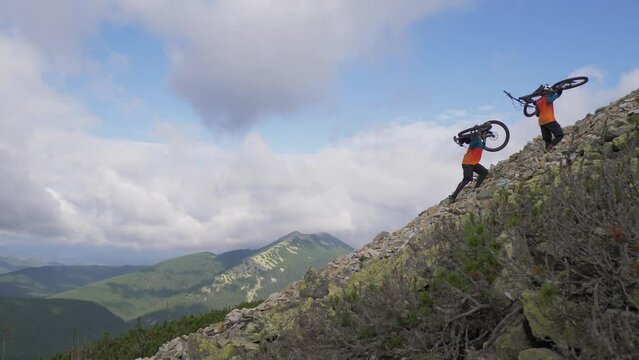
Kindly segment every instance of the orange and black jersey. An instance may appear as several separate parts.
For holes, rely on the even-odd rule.
[[[539,117],[538,122],[540,126],[555,121],[554,109],[553,102],[562,94],[558,93],[552,93],[543,96],[534,103],[539,111]]]
[[[471,141],[468,149],[463,159],[462,164],[465,165],[475,165],[480,162],[485,144],[479,137],[474,137]]]

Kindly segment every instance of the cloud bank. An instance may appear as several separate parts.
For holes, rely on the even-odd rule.
[[[95,138],[86,132],[86,127],[96,121],[80,104],[51,90],[42,79],[43,63],[34,48],[21,37],[1,35],[0,94],[2,98],[2,128],[0,153],[4,179],[1,194],[0,232],[56,242],[141,248],[148,247],[194,249],[206,249],[218,252],[243,247],[257,247],[293,230],[310,232],[327,230],[355,243],[367,242],[377,231],[388,230],[448,191],[435,183],[448,183],[451,179],[442,168],[456,168],[454,158],[428,158],[449,140],[449,129],[424,123],[395,124],[362,133],[310,155],[276,155],[257,133],[247,136],[239,152],[223,151],[211,145],[192,142],[150,143]]]

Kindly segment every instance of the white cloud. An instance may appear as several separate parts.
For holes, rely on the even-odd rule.
[[[90,36],[104,19],[114,15],[112,5],[113,1],[105,0],[49,0],[45,1],[33,0],[23,0],[19,1],[0,1],[0,23],[4,23],[20,35],[28,38],[40,48],[56,56],[64,57],[75,54],[80,50],[83,38]]]
[[[360,134],[339,145],[328,147],[314,155],[286,156],[274,154],[258,135],[249,135],[239,153],[224,153],[208,145],[170,144],[150,144],[96,139],[82,134],[50,133],[34,146],[57,154],[57,161],[31,163],[40,170],[41,181],[59,202],[64,226],[68,230],[67,241],[143,247],[207,248],[219,251],[242,247],[255,247],[295,229],[308,232],[327,231],[351,241],[368,241],[377,231],[390,230],[409,219],[428,204],[444,196],[456,180],[460,154],[436,155],[439,149],[454,146],[449,139],[450,129],[439,128],[423,122],[401,125],[394,125]]]
[[[451,172],[442,169],[457,169],[457,154],[449,156],[434,156],[442,146],[450,147],[449,130],[424,123],[395,124],[361,133],[337,145],[326,147],[317,153],[308,155],[277,155],[256,133],[248,136],[239,152],[222,151],[214,146],[180,140],[161,144],[99,139],[89,135],[82,129],[94,120],[73,100],[55,93],[41,79],[42,65],[37,53],[21,38],[0,36],[1,65],[0,70],[0,92],[4,97],[2,104],[3,145],[0,149],[3,177],[1,230],[56,242],[146,248],[151,247],[213,250],[218,252],[242,247],[255,247],[293,230],[308,231],[327,231],[361,244],[380,230],[389,230],[413,216],[417,211],[450,191]]]
[[[61,232],[56,202],[46,191],[38,176],[38,170],[31,167],[33,158],[38,157],[50,162],[54,153],[40,153],[29,139],[41,137],[42,133],[54,128],[73,129],[80,125],[92,122],[92,118],[78,109],[76,104],[70,99],[55,94],[42,83],[40,70],[43,65],[38,54],[25,42],[19,38],[5,36],[0,33],[0,109],[0,125],[2,129],[0,141],[0,163],[2,183],[0,187],[0,228],[6,231],[53,235]]]
[[[172,66],[172,83],[177,93],[189,102],[208,125],[225,130],[246,130],[263,116],[291,112],[324,96],[333,85],[342,65],[348,65],[358,58],[371,62],[401,53],[404,34],[409,26],[435,13],[464,5],[469,0],[322,0],[219,0],[215,1],[187,0],[178,2],[166,0],[53,0],[43,3],[32,0],[0,3],[0,23],[6,24],[18,34],[31,40],[48,55],[47,64],[56,68],[55,74],[85,74],[98,98],[111,101],[120,107],[136,106],[136,99],[132,104],[126,101],[127,96],[103,73],[127,66],[127,59],[119,54],[108,54],[102,64],[82,57],[82,42],[92,36],[103,23],[126,23],[143,26],[164,41]]]
[[[417,21],[436,12],[462,4],[467,1],[419,0],[319,0],[219,0],[215,2],[154,0],[120,1],[120,5],[134,21],[147,24],[148,28],[164,37],[169,44],[173,66],[173,83],[178,92],[196,108],[207,123],[218,128],[235,130],[248,128],[262,115],[291,111],[321,96],[333,83],[341,65],[364,55],[379,58],[397,50],[406,28]]]

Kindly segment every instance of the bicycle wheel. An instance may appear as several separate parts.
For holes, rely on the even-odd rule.
[[[524,105],[523,112],[526,117],[538,116],[538,109],[536,105],[531,103],[526,103],[526,105]]]
[[[487,131],[486,144],[484,148],[487,151],[492,152],[496,152],[503,149],[508,143],[510,138],[510,134],[509,130],[506,125],[502,122],[498,120],[490,120],[485,123],[491,124],[491,128]]]
[[[563,90],[574,88],[582,85],[588,82],[588,77],[584,76],[577,76],[579,77],[574,77],[563,80],[560,81],[552,85],[553,89],[558,91]]]

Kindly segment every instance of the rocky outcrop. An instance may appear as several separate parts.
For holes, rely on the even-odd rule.
[[[307,273],[305,280],[291,284],[286,290],[273,294],[258,307],[251,309],[236,309],[229,313],[223,322],[201,329],[195,333],[177,338],[162,346],[152,359],[228,359],[240,354],[257,350],[260,342],[276,336],[279,329],[286,328],[288,309],[293,309],[330,293],[332,288],[341,286],[363,269],[373,265],[378,260],[397,256],[421,234],[427,233],[436,224],[447,218],[460,218],[466,214],[480,212],[490,207],[494,196],[500,191],[524,184],[532,187],[540,177],[548,172],[558,171],[559,166],[574,167],[596,164],[602,159],[602,147],[608,154],[624,150],[634,151],[639,156],[639,149],[627,149],[631,139],[639,134],[639,90],[599,110],[573,125],[564,128],[565,138],[552,152],[545,152],[541,137],[536,137],[520,151],[491,167],[489,176],[478,191],[474,191],[471,186],[466,187],[453,205],[445,201],[422,212],[419,216],[402,228],[391,233],[380,233],[367,245],[345,256],[340,257],[321,269]],[[548,320],[536,306],[535,293],[523,291],[518,293],[505,283],[500,290],[506,299],[523,298],[522,308],[512,312],[512,316],[505,319],[496,335],[486,346],[498,355],[493,358],[542,359],[563,359],[559,354],[550,349],[535,347],[547,340],[560,347],[584,347],[584,340]],[[504,247],[511,257],[524,261],[530,256],[522,245],[505,240]]]

